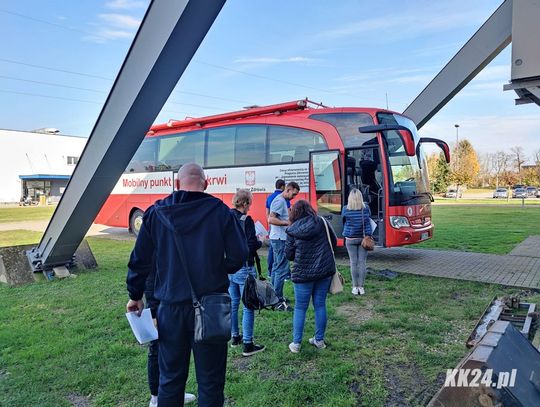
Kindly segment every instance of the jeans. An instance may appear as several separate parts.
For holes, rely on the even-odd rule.
[[[194,343],[194,310],[191,301],[182,303],[172,304],[160,303],[157,314],[159,339],[159,364],[160,378],[158,396],[158,407],[174,407],[183,406],[186,380],[188,376],[191,350],[193,351],[198,389],[198,405],[206,407],[224,407],[224,391],[227,355],[227,342],[211,344],[202,344]]]
[[[306,315],[310,300],[312,297],[315,314],[315,338],[318,342],[324,340],[324,337],[327,323],[326,300],[332,279],[332,275],[319,280],[305,283],[294,283],[295,303],[293,322],[293,343],[300,344],[302,340]]]
[[[276,292],[277,297],[281,300],[284,298],[283,293],[283,289],[285,278],[290,272],[289,263],[285,256],[285,240],[270,239],[270,241],[272,246],[274,259],[273,258],[272,275],[272,284]]]
[[[268,277],[271,277],[272,273],[273,261],[274,260],[273,251],[272,245],[270,244],[268,252],[267,262],[268,268]]]
[[[352,287],[363,287],[367,271],[366,268],[367,251],[361,246],[362,238],[356,238],[352,239],[346,238],[346,247],[349,255],[350,261],[350,265],[352,281]]]
[[[243,292],[246,279],[249,274],[256,278],[256,272],[254,266],[246,266],[235,273],[229,276],[230,283],[229,288],[229,293],[231,297],[232,308],[231,313],[232,327],[231,332],[232,336],[237,336],[240,334],[238,320],[238,312]],[[253,341],[254,320],[255,316],[254,311],[243,306],[242,329],[243,327],[243,343],[252,343]]]

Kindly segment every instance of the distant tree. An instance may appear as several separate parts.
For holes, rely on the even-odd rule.
[[[503,151],[499,151],[492,155],[491,163],[492,173],[494,174],[496,182],[496,188],[499,188],[500,177],[504,172],[508,171],[508,167],[511,160],[511,156],[507,153]]]
[[[507,186],[510,187],[518,183],[518,174],[512,171],[504,171],[500,176],[500,181],[501,185]]]
[[[476,186],[480,187],[484,187],[489,186],[490,182],[491,170],[492,166],[492,162],[494,154],[485,153],[485,154],[480,155],[479,160],[479,171],[475,181]]]
[[[430,171],[430,178],[432,181],[431,185],[433,193],[440,193],[446,191],[451,182],[450,176],[451,174],[451,170],[450,166],[446,161],[444,154],[440,153],[439,155],[434,154],[433,167]]]
[[[522,170],[522,172],[521,181],[526,185],[536,186],[540,185],[540,172],[535,168],[529,167],[531,168],[526,168]]]
[[[457,188],[464,185],[471,185],[473,181],[478,175],[480,168],[478,157],[471,143],[467,140],[463,138],[456,147],[454,153],[454,164],[450,178],[452,182],[456,184]]]
[[[511,152],[516,169],[519,175],[521,172],[521,168],[523,164],[526,161],[523,147],[519,146],[515,146],[511,148]]]

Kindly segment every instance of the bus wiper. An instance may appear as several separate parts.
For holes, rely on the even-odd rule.
[[[422,192],[410,196],[410,197],[402,201],[401,202],[401,203],[405,203],[415,199],[423,197],[428,196],[431,202],[435,201],[434,200],[433,195],[429,192]]]

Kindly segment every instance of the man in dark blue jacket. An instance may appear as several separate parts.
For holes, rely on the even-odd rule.
[[[178,172],[179,190],[162,200],[158,201],[145,212],[142,225],[128,264],[127,286],[130,299],[127,305],[128,311],[142,312],[144,305],[142,298],[146,280],[155,264],[156,270],[154,295],[159,304],[157,315],[159,339],[159,357],[160,379],[157,405],[164,407],[183,405],[185,385],[188,376],[190,353],[193,348],[197,376],[199,406],[223,406],[227,348],[227,343],[209,344],[194,343],[194,314],[190,286],[185,272],[189,272],[195,293],[200,296],[213,292],[227,293],[229,282],[227,274],[235,272],[242,267],[248,256],[248,249],[244,235],[238,221],[226,205],[216,198],[204,193],[207,183],[202,168],[195,164],[186,164]],[[187,264],[182,264],[175,244],[174,235],[180,236],[187,255]]]

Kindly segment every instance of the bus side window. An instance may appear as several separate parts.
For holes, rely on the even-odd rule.
[[[157,140],[152,138],[144,139],[128,165],[125,171],[126,173],[141,172],[149,172],[154,171],[156,164],[156,152]]]
[[[228,127],[215,128],[208,130],[207,159],[206,167],[222,167],[233,166],[235,163],[235,146],[236,126],[226,126]]]
[[[266,161],[266,131],[267,127],[263,125],[242,125],[236,127],[235,154],[235,165],[249,165],[264,164]]]
[[[319,133],[312,131],[298,128],[283,126],[270,125],[268,133],[269,147],[268,163],[295,162],[305,162],[309,161],[309,152],[317,150],[326,150],[326,143]]]
[[[158,170],[178,170],[184,164],[194,162],[200,165],[204,165],[204,141],[205,131],[196,131],[161,137],[159,140],[159,149],[157,166]]]

